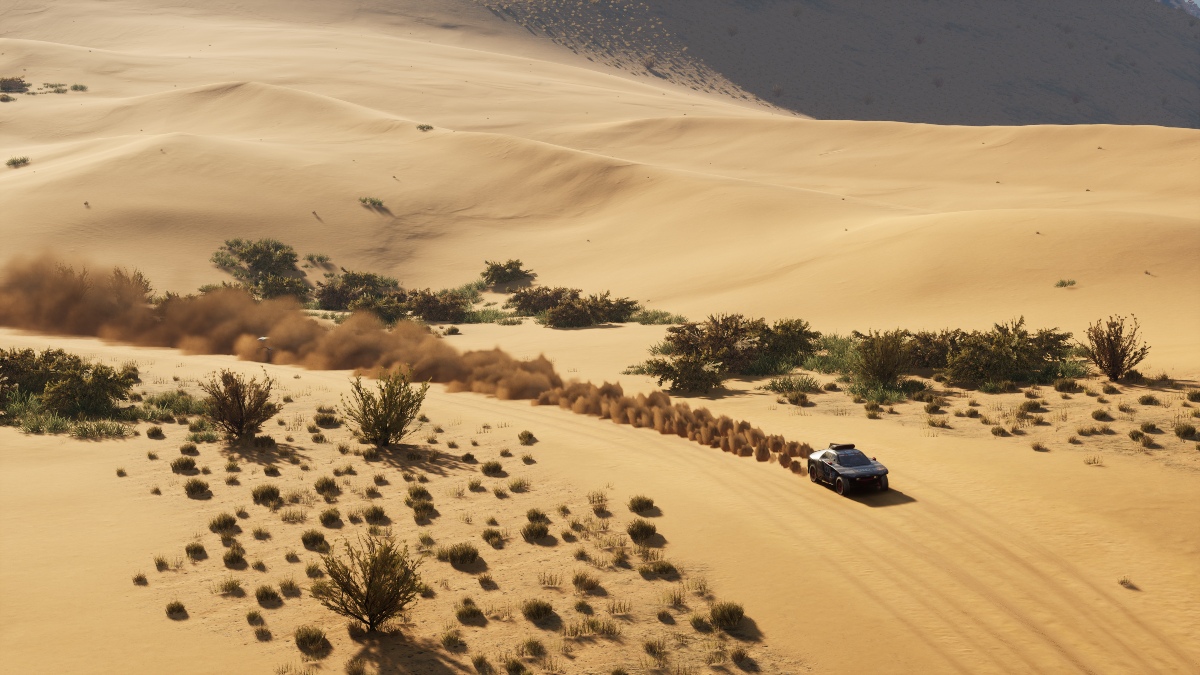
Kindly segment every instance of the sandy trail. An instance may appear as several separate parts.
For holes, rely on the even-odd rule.
[[[620,494],[651,493],[664,512],[658,524],[674,554],[708,576],[722,596],[742,600],[763,642],[816,672],[1058,672],[1189,672],[1197,667],[1200,646],[1187,627],[1198,621],[1200,579],[1192,562],[1200,548],[1200,530],[1179,523],[1197,523],[1196,476],[1132,457],[1110,456],[1104,469],[1085,467],[1074,453],[1031,454],[1002,441],[933,437],[916,426],[880,427],[860,418],[785,415],[765,409],[761,400],[716,402],[720,412],[758,414],[765,430],[818,443],[851,437],[887,462],[893,473],[893,493],[847,499],[770,464],[737,458],[678,439],[547,408],[468,395],[433,393],[430,414],[468,428],[496,419],[536,431],[540,442],[538,483],[576,494],[612,483]],[[93,622],[93,613],[109,605],[134,626],[137,643],[156,653],[151,662],[178,663],[179,653],[203,653],[217,644],[206,631],[185,630],[161,620],[126,583],[133,561],[188,534],[183,500],[165,510],[148,496],[112,486],[111,465],[149,441],[87,443],[39,438],[4,455],[5,548],[12,551],[1,573],[10,611],[31,608],[19,631],[4,630],[5,647],[23,663],[69,666],[86,658],[73,648],[31,654],[27,640],[54,625],[61,631]],[[92,340],[51,340],[111,360],[152,356],[188,379],[228,361],[228,357],[199,357],[105,345]],[[301,385],[324,399],[346,388],[344,372],[304,372]],[[851,653],[818,637],[825,625],[850,626],[870,640]],[[259,660],[235,642],[221,649],[221,661]],[[49,339],[9,333],[5,345],[44,345]],[[44,493],[47,481],[76,496],[69,503]],[[1139,590],[1128,590],[1115,582],[1126,575]],[[292,369],[269,366],[286,383]],[[23,437],[5,429],[10,445]]]

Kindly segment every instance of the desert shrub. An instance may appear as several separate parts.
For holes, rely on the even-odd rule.
[[[31,160],[28,156],[15,156],[9,158],[6,162],[6,166],[16,169],[29,164]]]
[[[223,561],[226,566],[231,567],[238,567],[245,564],[245,549],[241,544],[235,541],[228,547],[223,555]]]
[[[908,332],[898,329],[884,332],[871,331],[858,337],[851,352],[849,361],[850,373],[856,386],[870,388],[898,389],[901,377],[907,370],[910,364],[909,353],[906,343]]]
[[[0,77],[0,92],[18,93],[25,92],[31,85],[22,78],[24,77],[14,76],[12,77]]]
[[[501,463],[493,460],[484,463],[480,466],[480,470],[484,475],[496,477],[503,474],[503,469]]]
[[[537,440],[533,433],[527,430],[523,430],[518,435],[518,440],[520,444],[526,446],[531,445],[537,442]]]
[[[330,508],[321,512],[318,517],[319,522],[324,526],[331,528],[337,526],[341,521],[341,516],[340,511],[336,508]]]
[[[112,417],[124,412],[119,409],[120,402],[129,398],[132,386],[140,381],[136,366],[129,364],[119,370],[106,365],[89,361],[60,349],[48,349],[38,354],[34,349],[14,349],[0,351],[0,394],[6,389],[16,389],[7,393],[6,413],[15,419],[26,413],[47,412],[69,418],[97,418]],[[118,268],[102,282],[113,288],[115,294],[135,302],[144,300],[149,291],[149,286],[134,286],[145,281],[140,272],[129,273]],[[82,292],[92,284],[84,278],[78,282],[83,285]]]
[[[172,601],[166,605],[166,613],[169,617],[176,618],[186,617],[187,612],[182,602],[178,601]]]
[[[1040,329],[1034,333],[1025,327],[1024,317],[1005,324],[995,324],[992,330],[985,332],[975,331],[962,337],[956,350],[952,351],[948,359],[945,374],[951,382],[962,384],[980,384],[1006,381],[1031,381],[1052,379],[1057,373],[1057,365],[1068,357],[1070,333],[1062,333],[1052,329]]]
[[[199,560],[205,558],[207,555],[205,548],[200,542],[191,542],[185,546],[185,553],[191,560]]]
[[[654,508],[654,501],[653,499],[643,495],[637,495],[630,498],[628,505],[629,511],[636,513],[643,513],[649,511]]]
[[[304,547],[310,550],[323,551],[328,549],[328,544],[324,534],[317,530],[308,530],[301,534],[301,540]]]
[[[710,608],[709,617],[711,624],[719,629],[727,631],[732,630],[738,627],[744,618],[744,610],[741,604],[725,601],[714,603]]]
[[[545,621],[554,615],[554,610],[552,605],[548,601],[540,599],[529,599],[522,602],[520,607],[523,616],[528,620],[535,623]]]
[[[313,582],[311,593],[321,604],[338,615],[357,621],[365,626],[368,631],[375,631],[388,621],[405,611],[416,598],[423,586],[418,571],[420,561],[410,558],[407,548],[399,549],[391,539],[369,536],[360,540],[357,546],[345,543],[345,558],[330,553],[323,556],[323,563],[329,578]]]
[[[314,482],[314,489],[316,493],[327,498],[331,498],[337,495],[341,492],[336,480],[330,476],[325,476],[318,479]]]
[[[535,316],[580,299],[580,290],[561,287],[535,287],[519,289],[511,295],[504,305],[505,308],[514,310],[519,316]]]
[[[578,571],[573,574],[572,583],[577,592],[584,593],[589,593],[599,588],[600,584],[599,580],[594,576],[584,571]]]
[[[479,560],[479,554],[478,550],[474,545],[467,543],[459,543],[451,546],[439,548],[436,552],[437,559],[442,562],[447,562],[456,567],[464,566],[473,564]]]
[[[1142,405],[1151,406],[1159,405],[1160,401],[1152,394],[1144,394],[1138,398],[1138,403]]]
[[[641,371],[657,379],[660,387],[669,382],[671,390],[705,393],[721,385],[724,380],[733,375],[765,375],[786,373],[802,363],[815,350],[820,334],[809,329],[808,324],[801,320],[781,320],[770,326],[762,319],[749,319],[739,314],[710,316],[704,323],[689,323],[668,328],[665,342],[655,349],[660,356],[650,359],[640,366]]]
[[[155,440],[161,440],[165,438],[165,434],[163,428],[157,425],[153,425],[148,428],[146,432],[146,437]]]
[[[521,284],[529,282],[537,276],[534,272],[523,268],[523,263],[519,260],[511,259],[502,263],[485,260],[485,268],[480,277],[488,288],[501,289],[517,284]]]
[[[238,439],[252,437],[260,431],[263,424],[281,410],[280,406],[270,400],[275,381],[267,376],[261,383],[255,378],[247,379],[242,375],[226,369],[199,384],[200,388],[207,394],[204,404],[206,413],[221,430],[229,436]]]
[[[309,289],[297,264],[299,259],[293,247],[272,239],[253,241],[236,238],[225,241],[224,245],[213,254],[211,262],[232,276],[257,297],[265,299],[286,296],[293,296],[304,302],[308,297]]]
[[[203,414],[206,410],[203,401],[197,399],[187,392],[182,390],[177,390],[144,397],[141,406],[146,413],[149,419],[158,419],[157,415],[162,411],[174,416],[195,415]],[[192,429],[188,429],[192,431],[196,431],[204,429]]]
[[[816,379],[808,375],[798,375],[796,376],[784,376],[771,379],[768,384],[763,386],[765,390],[780,394],[801,393],[819,393],[821,390],[821,385]]]
[[[802,364],[803,368],[825,374],[848,373],[850,369],[850,361],[855,342],[853,337],[831,334],[824,334],[817,338],[814,347],[814,351],[805,358]],[[833,391],[837,388],[829,389],[827,384],[825,389]]]
[[[428,322],[444,322],[459,323],[463,322],[471,308],[471,296],[456,289],[444,289],[436,292],[428,288],[410,291],[407,296],[406,305],[412,315]]]
[[[634,313],[641,309],[640,303],[628,298],[611,298],[607,291],[600,295],[591,295],[585,298],[575,297],[545,311],[542,316],[545,324],[553,328],[586,327],[603,323],[624,323],[629,322]]]
[[[264,584],[258,587],[255,592],[255,597],[258,602],[263,605],[269,605],[281,602],[281,597],[277,590],[272,586]]]
[[[946,367],[951,353],[957,350],[962,340],[968,334],[959,329],[944,329],[938,332],[926,331],[910,332],[907,346],[911,365],[916,368],[941,369]]]
[[[360,303],[360,308],[367,309],[362,304],[371,302],[386,304],[389,299],[394,300],[393,304],[402,305],[406,299],[406,294],[395,279],[373,273],[348,271],[343,268],[340,274],[326,274],[326,282],[319,282],[314,292],[315,299],[320,309],[334,311],[342,311],[355,309],[355,303]],[[392,318],[393,322],[403,316],[403,310],[400,315]]]
[[[1083,347],[1084,352],[1103,374],[1113,381],[1119,380],[1131,372],[1136,365],[1143,361],[1150,351],[1149,346],[1138,336],[1139,326],[1135,316],[1132,320],[1132,325],[1127,327],[1125,317],[1111,316],[1106,320],[1098,320],[1087,328],[1086,334],[1087,342]]]
[[[209,494],[209,486],[207,482],[196,478],[191,478],[184,485],[184,489],[187,496],[191,498],[199,498]]]
[[[399,441],[410,431],[410,426],[417,417],[429,387],[428,382],[414,387],[406,372],[393,372],[381,376],[377,384],[378,392],[372,392],[363,386],[361,377],[356,377],[352,383],[351,397],[348,402],[343,398],[342,407],[344,416],[356,425],[356,435],[361,439],[382,448]]]
[[[533,543],[548,536],[549,532],[549,528],[547,524],[542,522],[529,522],[521,530],[521,536],[526,542]]]
[[[239,530],[237,518],[232,514],[228,513],[222,513],[210,519],[209,528],[211,532],[224,535],[236,533]]]
[[[294,639],[299,650],[306,653],[312,653],[321,651],[327,646],[328,642],[324,631],[315,626],[309,625],[301,625],[294,630]]]
[[[1196,436],[1196,427],[1189,423],[1179,422],[1174,425],[1173,430],[1174,434],[1179,438],[1183,440],[1190,439]]]
[[[253,488],[251,494],[254,503],[271,506],[282,504],[281,494],[279,488],[272,484],[261,484]]]
[[[370,524],[385,524],[388,520],[386,513],[383,507],[377,505],[373,505],[364,509],[361,513],[364,520]]]
[[[481,535],[484,541],[494,548],[499,548],[503,545],[504,537],[502,533],[498,530],[493,528],[488,528],[483,531]]]
[[[629,318],[630,322],[635,322],[642,325],[676,325],[687,323],[688,319],[684,316],[670,313],[664,310],[644,309],[644,308],[634,312]]]
[[[626,531],[630,538],[634,543],[641,544],[653,537],[657,532],[656,526],[648,521],[641,519],[636,519],[627,526]]]

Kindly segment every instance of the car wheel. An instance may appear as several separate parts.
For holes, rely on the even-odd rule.
[[[842,477],[838,477],[835,482],[834,486],[835,490],[839,495],[847,496],[850,490],[850,486],[848,481]]]
[[[879,491],[888,491],[889,487],[888,477],[885,475],[880,477],[879,484]]]
[[[808,474],[811,482],[815,483],[819,482],[818,481],[817,475],[815,467],[809,465],[808,470]]]

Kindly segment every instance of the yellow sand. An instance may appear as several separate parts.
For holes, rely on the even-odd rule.
[[[275,237],[346,267],[392,274],[407,287],[458,285],[475,277],[485,259],[521,258],[548,284],[611,291],[696,318],[718,311],[805,318],[823,332],[873,328],[981,328],[1016,316],[1077,332],[1106,315],[1136,313],[1154,350],[1143,371],[1199,376],[1200,131],[1156,127],[956,127],[812,120],[601,68],[467,2],[61,2],[16,1],[0,8],[0,64],[34,82],[84,83],[89,92],[25,96],[0,106],[0,149],[33,158],[29,167],[0,170],[0,258],[49,250],[143,269],[160,288],[184,292],[226,278],[204,262],[226,237]],[[763,640],[749,647],[766,672],[1194,672],[1200,669],[1200,509],[1194,447],[1165,434],[1158,460],[1132,451],[1124,418],[1116,436],[1065,443],[1097,404],[1081,394],[1061,405],[1067,416],[1023,438],[994,439],[976,422],[934,433],[914,403],[893,420],[867,420],[849,398],[836,393],[802,416],[761,392],[703,402],[715,410],[816,445],[853,439],[892,467],[895,492],[889,499],[848,501],[787,472],[674,439],[548,409],[434,391],[430,414],[462,443],[486,423],[513,425],[484,446],[489,458],[526,427],[539,435],[533,493],[503,505],[514,533],[529,506],[584,508],[584,494],[611,483],[615,503],[642,491],[660,502],[668,555],[706,574],[718,596],[743,601]],[[267,618],[277,639],[259,645],[242,618],[253,598],[227,603],[207,591],[220,574],[220,545],[204,526],[211,514],[249,503],[249,479],[236,491],[221,484],[223,455],[205,447],[216,499],[197,508],[166,468],[184,434],[95,444],[0,429],[0,649],[13,672],[264,672],[299,659],[289,633],[301,620],[323,622],[334,644],[330,673],[363,647],[308,597]],[[618,375],[662,335],[662,326],[557,332],[535,327],[471,326],[456,344],[551,356],[564,376],[614,380],[645,392],[648,380]],[[0,347],[53,345],[147,365],[155,392],[200,377],[230,360],[5,332]],[[485,595],[470,578],[430,561],[452,587],[418,609],[410,633],[430,660],[414,672],[468,672],[469,660],[433,645],[460,594]],[[533,560],[518,536],[501,554],[483,548],[509,602],[536,591],[538,566],[574,567],[565,543]],[[273,369],[306,415],[346,390],[346,374]],[[281,534],[267,544],[246,544],[269,564],[265,581],[304,573],[282,559],[303,526],[285,526],[256,506],[251,514]],[[639,602],[623,656],[664,630],[691,631],[656,626],[658,590],[614,580]],[[437,522],[451,540],[475,537],[495,498],[487,492]],[[468,634],[471,650],[511,650],[522,633],[519,618]],[[213,560],[158,575],[150,559],[176,554],[199,531]],[[331,445],[313,445],[296,435],[319,468],[344,462]],[[581,648],[564,672],[608,672],[593,652]],[[1137,413],[1163,427],[1186,410],[1173,392],[1170,407]],[[187,622],[168,622],[161,609],[177,594],[193,614]],[[397,478],[383,494],[389,512],[403,515],[403,483]],[[440,506],[466,473],[434,482]],[[403,516],[397,531],[413,546],[417,530]],[[392,655],[379,661],[399,672],[415,666]],[[364,195],[384,200],[383,214],[360,206]],[[297,487],[321,472],[284,473]],[[128,582],[137,570],[151,575],[149,589]],[[1043,438],[1053,452],[1033,453],[1028,442]],[[1103,468],[1083,464],[1086,455],[1104,456]]]

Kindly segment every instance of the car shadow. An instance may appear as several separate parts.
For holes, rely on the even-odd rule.
[[[874,508],[902,505],[916,502],[916,499],[894,488],[890,488],[882,492],[867,492],[851,493],[849,498],[853,501]]]

